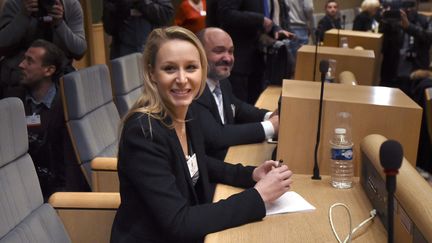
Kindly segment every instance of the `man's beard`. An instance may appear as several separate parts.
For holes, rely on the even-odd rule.
[[[224,62],[225,63],[220,62],[215,64],[210,64],[209,67],[208,77],[213,80],[221,80],[225,79],[229,77],[232,69],[232,65],[229,64]],[[217,67],[219,66],[225,66],[230,70],[219,73],[217,71]]]

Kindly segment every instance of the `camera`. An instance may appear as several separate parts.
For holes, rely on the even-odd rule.
[[[400,14],[400,10],[405,10],[410,8],[414,8],[416,5],[416,0],[385,0],[382,5],[383,5],[384,10],[385,8],[387,10],[383,12],[383,19],[386,20],[392,20],[399,21],[401,18]]]
[[[52,21],[52,17],[48,16],[48,13],[51,8],[55,5],[56,1],[57,0],[38,0],[38,8],[39,8],[38,12],[34,13],[34,17],[35,17],[41,21],[44,22],[50,22]]]

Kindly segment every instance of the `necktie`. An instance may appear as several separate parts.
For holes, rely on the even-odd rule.
[[[213,92],[216,98],[216,102],[218,107],[219,114],[221,118],[223,124],[225,124],[224,114],[223,105],[223,101],[221,89],[219,84],[216,84],[215,89],[214,88]]]
[[[270,11],[269,0],[263,0],[264,8],[264,16],[270,18]]]

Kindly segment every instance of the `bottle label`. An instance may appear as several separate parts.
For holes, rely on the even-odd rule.
[[[353,156],[353,152],[352,148],[343,149],[337,148],[332,148],[331,151],[331,156],[332,160],[352,160]]]

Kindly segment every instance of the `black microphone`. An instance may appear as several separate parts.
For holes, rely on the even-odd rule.
[[[401,166],[403,158],[403,149],[400,143],[394,140],[387,140],[381,145],[379,155],[381,164],[384,169],[384,173],[386,174],[386,188],[388,193],[387,198],[387,223],[388,243],[394,243],[394,233],[393,225],[394,213],[394,204],[393,202],[394,198],[394,194],[396,190],[396,176],[398,173],[398,171]]]
[[[321,76],[321,89],[320,93],[319,110],[317,129],[316,141],[314,155],[314,164],[312,180],[321,180],[318,163],[318,151],[320,140],[321,121],[322,117],[322,111],[323,99],[325,78],[327,71],[328,73],[329,65],[329,61],[327,60],[321,60],[320,63],[320,67],[319,65]]]
[[[342,29],[345,29],[346,25],[345,27],[346,23],[346,15],[342,15]]]
[[[315,48],[314,59],[313,76],[311,80],[316,81],[315,79],[316,73],[317,57],[318,51],[318,47],[320,39],[321,30],[320,29],[316,29],[315,32]]]

